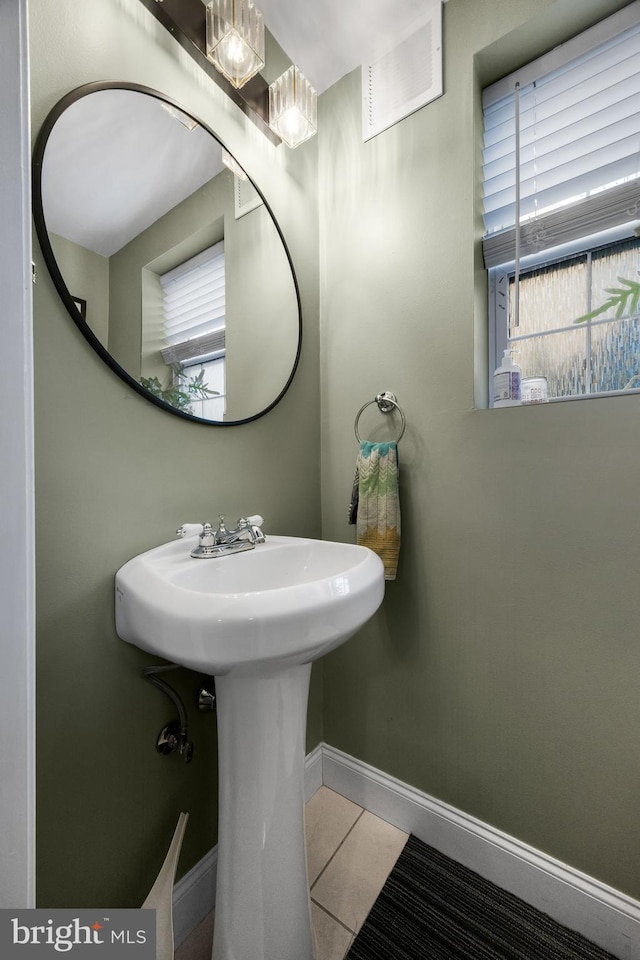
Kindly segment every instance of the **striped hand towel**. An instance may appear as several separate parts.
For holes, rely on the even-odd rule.
[[[398,491],[398,459],[396,442],[381,442],[362,441],[357,459],[349,521],[356,524],[356,535],[358,544],[367,546],[379,555],[384,564],[386,580],[395,580],[400,546],[400,511]]]

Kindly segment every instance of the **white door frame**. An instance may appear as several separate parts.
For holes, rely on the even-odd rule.
[[[35,686],[33,402],[30,149],[27,11],[27,0],[0,0],[0,36],[3,42],[0,63],[0,168],[4,172],[0,182],[0,331],[3,361],[0,377],[0,900],[0,908],[31,907],[35,906]]]

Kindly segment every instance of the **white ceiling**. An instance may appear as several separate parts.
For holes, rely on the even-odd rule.
[[[334,83],[361,64],[376,58],[392,48],[400,35],[407,35],[414,22],[424,14],[425,7],[435,0],[254,0],[262,12],[266,26],[286,53],[297,65],[318,93],[322,93]]]

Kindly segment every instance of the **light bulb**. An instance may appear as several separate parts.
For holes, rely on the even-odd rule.
[[[256,59],[252,50],[235,31],[231,31],[218,45],[216,49],[216,57],[224,73],[229,77],[236,80],[240,80],[253,72]]]
[[[292,144],[296,144],[308,136],[309,124],[297,106],[292,106],[280,117],[277,124],[279,133],[282,139],[287,143]]]

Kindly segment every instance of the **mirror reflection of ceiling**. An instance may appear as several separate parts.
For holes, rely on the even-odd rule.
[[[221,171],[220,153],[211,151],[211,135],[199,125],[189,131],[180,119],[184,114],[169,112],[162,101],[153,97],[132,97],[127,90],[103,90],[81,100],[59,118],[50,136],[47,163],[43,171],[43,186],[47,199],[47,224],[50,231],[102,256],[109,257]],[[119,169],[119,177],[112,176],[115,169]]]

